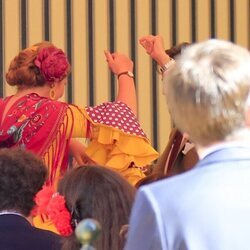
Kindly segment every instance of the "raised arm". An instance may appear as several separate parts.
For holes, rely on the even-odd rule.
[[[161,67],[165,65],[171,60],[169,56],[165,52],[163,39],[161,36],[157,35],[157,36],[150,35],[142,37],[139,41],[142,46],[143,46],[146,51]]]
[[[118,80],[118,93],[116,99],[118,101],[120,101],[128,105],[136,116],[137,114],[137,100],[133,74],[133,62],[125,55],[117,53],[112,53],[112,55],[109,51],[105,51],[106,60],[107,60],[109,67],[113,73],[117,76]]]

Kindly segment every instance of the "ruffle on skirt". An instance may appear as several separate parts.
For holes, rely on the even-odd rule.
[[[158,154],[150,144],[145,134],[141,128],[136,118],[128,106],[121,102],[109,102],[96,106],[97,107],[86,108],[87,118],[93,123],[92,138],[93,138],[86,149],[86,153],[92,160],[101,165],[106,166],[122,174],[130,183],[134,184],[145,176],[142,169],[158,157]]]

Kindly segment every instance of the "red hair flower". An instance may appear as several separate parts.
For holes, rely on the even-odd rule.
[[[50,201],[54,193],[54,191],[52,187],[48,186],[43,186],[42,190],[38,192],[35,198],[35,202],[37,206],[36,209],[37,210],[37,214],[45,214],[48,204]]]
[[[71,235],[73,231],[71,225],[70,226],[71,217],[70,213],[67,211],[61,211],[60,216],[58,216],[58,220],[54,222],[59,231],[61,235],[66,236],[67,236]],[[59,230],[60,228],[60,232]]]
[[[35,198],[35,202],[37,206],[34,210],[33,215],[35,211],[37,216],[38,214],[47,216],[47,218],[51,220],[57,229],[60,234],[64,236],[69,236],[73,231],[70,223],[71,221],[71,216],[66,206],[65,198],[58,193],[54,193],[53,188],[48,186],[44,186],[41,191],[38,192]]]
[[[65,54],[62,50],[52,46],[50,47],[42,48],[39,52],[35,60],[35,65],[39,68],[41,73],[46,81],[52,82],[55,81],[60,81],[67,76],[69,69],[69,63],[67,58]]]

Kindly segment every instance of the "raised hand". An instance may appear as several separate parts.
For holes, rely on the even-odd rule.
[[[137,113],[137,101],[135,88],[133,74],[128,74],[133,72],[133,62],[130,58],[125,55],[117,53],[112,53],[112,54],[108,51],[104,51],[105,57],[111,71],[118,76],[118,86],[119,86],[117,95],[116,100],[124,103],[128,105],[136,116]]]
[[[109,51],[104,51],[105,56],[108,63],[109,67],[114,74],[118,75],[123,72],[129,71],[132,72],[133,70],[133,64],[132,60],[125,55],[124,54],[114,53],[111,54]]]
[[[149,35],[147,36],[145,36],[140,39],[139,38],[139,43],[143,46],[147,53],[161,66],[162,66],[169,62],[170,60],[169,56],[165,53],[163,38],[161,36],[157,35],[158,36]]]

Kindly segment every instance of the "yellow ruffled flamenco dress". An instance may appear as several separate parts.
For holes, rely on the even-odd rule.
[[[109,102],[93,107],[85,108],[85,115],[89,121],[93,124],[92,138],[86,150],[86,154],[93,160],[99,164],[110,168],[122,174],[131,184],[135,185],[141,178],[145,177],[143,171],[145,170],[145,166],[149,164],[158,157],[158,153],[153,149],[135,116],[127,105],[119,101],[117,102]]]
[[[86,149],[86,154],[95,162],[99,165],[107,167],[119,173],[123,176],[133,185],[134,185],[145,176],[144,171],[148,165],[158,157],[158,153],[153,148],[150,144],[137,119],[129,107],[125,104],[119,101],[115,102],[108,102],[92,107],[87,107],[83,109],[70,104],[67,117],[67,123],[72,123],[73,127],[71,137],[90,137],[90,142]],[[53,225],[48,221],[40,216],[37,216],[34,220],[34,225],[37,227],[57,232]],[[61,173],[58,173],[56,183],[57,183]]]

